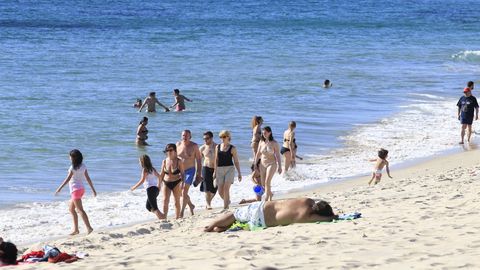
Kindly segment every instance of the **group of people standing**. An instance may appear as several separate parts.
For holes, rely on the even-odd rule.
[[[230,190],[235,178],[236,172],[238,181],[242,181],[242,176],[237,148],[231,143],[232,137],[231,132],[223,129],[218,135],[221,141],[217,144],[214,140],[214,132],[208,131],[203,133],[204,143],[200,146],[192,140],[191,130],[183,130],[181,136],[181,140],[175,144],[170,143],[165,146],[164,152],[166,156],[163,161],[159,172],[154,168],[148,155],[142,155],[139,162],[142,167],[141,179],[130,189],[134,190],[143,184],[147,192],[147,199],[146,208],[160,219],[165,219],[168,213],[170,198],[173,192],[175,207],[175,218],[183,218],[187,206],[193,216],[195,207],[189,196],[189,191],[192,185],[195,187],[200,185],[200,191],[205,192],[206,209],[212,209],[212,201],[217,193],[223,201],[223,208],[228,209],[231,203]],[[295,166],[296,149],[295,134],[296,122],[290,122],[289,127],[284,133],[282,148],[273,137],[272,130],[269,126],[262,127],[263,121],[262,116],[254,116],[251,123],[252,127],[252,141],[251,145],[253,158],[252,171],[252,180],[256,173],[259,177],[258,182],[265,190],[265,201],[270,201],[274,197],[271,188],[271,182],[275,173],[280,174]],[[163,185],[163,211],[160,211],[156,201]],[[282,167],[282,154],[285,158],[284,167]],[[143,124],[148,123],[148,119],[143,119]],[[255,200],[262,200],[261,196]]]

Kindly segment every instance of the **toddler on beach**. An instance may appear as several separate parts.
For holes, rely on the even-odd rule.
[[[147,194],[146,209],[150,212],[154,213],[158,219],[165,219],[165,215],[159,211],[157,203],[157,198],[159,194],[161,188],[160,175],[153,166],[150,157],[147,155],[142,155],[139,160],[141,167],[143,168],[140,180],[133,186],[132,186],[130,190],[133,191],[141,185],[143,184]]]
[[[258,166],[259,165],[257,162],[257,166],[256,169],[253,163],[251,166],[252,173],[251,176],[252,181],[256,186],[258,185],[262,187],[264,190],[264,185],[262,185],[261,180],[260,172]],[[251,202],[261,201],[263,197],[258,194],[256,194],[256,198],[254,199],[243,199],[238,203],[240,204],[253,203]]]
[[[378,152],[378,157],[377,159],[373,159],[369,160],[372,162],[376,162],[376,163],[374,167],[374,171],[372,173],[372,177],[368,183],[370,186],[372,182],[375,178],[375,183],[373,184],[377,184],[381,181],[382,173],[383,169],[385,166],[388,177],[391,178],[389,167],[389,163],[386,159],[388,156],[388,150],[381,148]]]
[[[73,225],[74,225],[72,233],[69,235],[74,235],[79,234],[78,222],[78,218],[77,211],[81,217],[85,224],[89,235],[93,230],[91,226],[87,215],[83,208],[82,202],[82,198],[85,192],[83,181],[86,180],[91,188],[93,193],[94,197],[97,195],[94,187],[92,182],[90,178],[86,167],[83,163],[83,155],[79,150],[75,149],[70,151],[70,159],[72,164],[69,169],[67,176],[63,182],[56,191],[55,195],[57,195],[68,182],[69,184],[71,199],[69,205],[69,209],[73,219]]]

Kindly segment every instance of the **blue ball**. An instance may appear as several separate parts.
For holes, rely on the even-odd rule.
[[[262,196],[264,193],[264,188],[260,185],[255,185],[253,189],[253,190],[258,196]]]

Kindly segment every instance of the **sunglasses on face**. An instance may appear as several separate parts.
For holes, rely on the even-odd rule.
[[[208,137],[206,137],[202,138],[206,141],[206,140],[210,140],[212,138]]]

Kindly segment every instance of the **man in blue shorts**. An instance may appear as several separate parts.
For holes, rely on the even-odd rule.
[[[477,100],[471,93],[471,88],[467,87],[464,90],[464,95],[459,100],[457,104],[458,110],[458,118],[462,124],[461,133],[461,139],[460,144],[464,144],[464,140],[465,132],[466,128],[468,127],[467,141],[470,142],[471,135],[472,131],[472,124],[475,116],[475,120],[478,120],[479,106]]]

